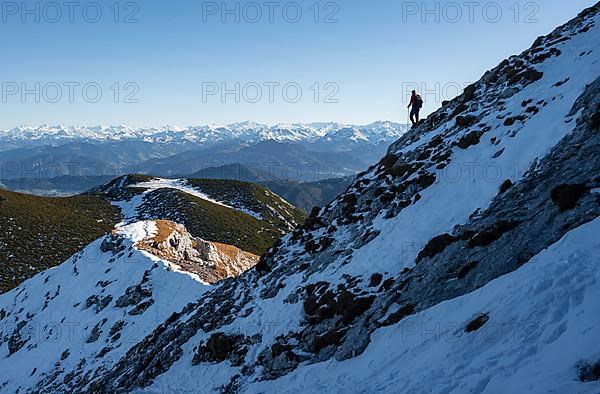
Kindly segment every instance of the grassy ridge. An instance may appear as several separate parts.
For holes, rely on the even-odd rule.
[[[120,212],[102,197],[85,195],[63,198],[40,197],[0,190],[0,291],[4,292],[13,288],[21,282],[39,272],[59,264],[91,242],[112,229],[120,219]]]
[[[241,181],[231,180],[203,179],[188,179],[188,183],[192,186],[197,188],[215,200],[221,201],[233,206],[243,206],[248,208],[255,212],[260,213],[263,219],[281,228],[286,228],[286,223],[296,223],[301,224],[305,218],[305,214],[298,208],[288,203],[273,192],[262,186],[255,184]],[[273,208],[276,212],[269,208]]]
[[[187,228],[190,233],[210,241],[234,245],[243,250],[254,254],[261,255],[281,236],[281,230],[269,223],[257,219],[242,212],[233,210],[181,192],[184,199],[189,202],[183,210]]]
[[[280,237],[284,231],[274,224],[264,220],[260,220],[243,212],[231,209],[194,196],[178,190],[165,188],[152,191],[147,194],[139,210],[140,215],[137,219],[150,220],[156,220],[161,219],[170,220],[184,225],[192,235],[210,241],[234,245],[243,250],[255,254],[260,255],[270,247],[276,239]]]

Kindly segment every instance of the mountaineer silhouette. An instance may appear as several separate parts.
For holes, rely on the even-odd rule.
[[[409,104],[407,108],[412,108],[410,112],[410,119],[412,123],[412,128],[418,126],[419,120],[419,114],[424,102],[421,96],[413,89]]]

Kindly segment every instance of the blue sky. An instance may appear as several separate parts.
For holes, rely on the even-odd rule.
[[[575,0],[452,2],[422,1],[412,2],[390,1],[273,1],[211,2],[179,0],[170,1],[118,1],[73,1],[71,9],[62,2],[2,2],[0,33],[2,95],[0,99],[0,129],[23,125],[56,124],[74,125],[127,124],[136,127],[217,123],[222,124],[248,120],[264,123],[326,121],[366,123],[378,120],[406,121],[407,92],[413,85],[424,91],[426,113],[430,112],[503,59],[528,48],[536,37],[549,32],[596,1]],[[222,97],[223,88],[231,92]]]

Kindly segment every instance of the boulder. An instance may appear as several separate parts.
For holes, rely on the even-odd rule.
[[[480,314],[467,323],[465,327],[465,332],[470,333],[474,332],[478,330],[489,321],[489,315],[487,314]]]
[[[456,142],[456,146],[457,146],[462,149],[467,149],[472,146],[478,145],[480,142],[481,137],[484,133],[481,131],[473,131],[463,136]]]
[[[574,208],[581,197],[586,193],[587,189],[585,185],[579,184],[564,184],[558,186],[551,191],[551,199],[559,209],[562,213],[563,212],[570,210]]]
[[[477,118],[475,116],[469,115],[465,115],[463,116],[457,116],[456,119],[456,125],[464,128],[469,127],[473,125],[477,122]]]

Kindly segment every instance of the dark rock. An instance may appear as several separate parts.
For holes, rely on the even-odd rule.
[[[479,233],[469,240],[469,247],[473,248],[476,247],[483,247],[488,246],[500,238],[503,234],[516,228],[520,223],[519,221],[498,221],[494,226]]]
[[[313,207],[309,215],[309,218],[317,218],[319,215],[321,209],[318,207]]]
[[[545,61],[549,58],[553,56],[559,56],[563,53],[561,51],[555,48],[551,48],[549,51],[541,53],[535,56],[531,61],[532,64],[537,64],[541,63]]]
[[[392,278],[387,278],[383,283],[381,287],[383,290],[387,290],[386,291],[391,289],[394,283],[394,279]]]
[[[96,287],[97,286],[104,288],[106,287],[113,282],[115,281],[99,281],[96,283]]]
[[[591,129],[596,130],[600,128],[600,111],[597,111],[595,114],[590,117],[590,125]]]
[[[587,382],[600,381],[600,361],[592,365],[586,362],[582,362],[577,365],[578,373],[578,377],[581,382]]]
[[[278,342],[271,346],[271,355],[272,359],[277,357],[285,352],[291,351],[293,348],[291,345],[287,344],[282,344]]]
[[[445,250],[448,246],[455,242],[459,240],[459,238],[446,233],[435,237],[429,241],[426,245],[419,253],[416,259],[417,264],[425,258],[431,258]]]
[[[85,302],[85,307],[88,308],[89,308],[97,303],[99,299],[99,296],[97,295],[93,295],[89,297],[88,297]]]
[[[498,158],[504,153],[505,149],[506,148],[502,148],[502,149],[496,152],[492,157],[494,159]]]
[[[63,379],[63,383],[68,384],[74,379],[75,375],[75,373],[74,372],[70,372],[66,374],[65,375]]]
[[[127,313],[130,315],[139,315],[144,313],[148,308],[154,304],[154,299],[150,299],[148,300],[143,302],[135,306],[132,310]]]
[[[473,131],[463,136],[457,141],[456,146],[457,146],[462,149],[467,149],[472,146],[476,145],[480,143],[480,139],[483,134],[483,132],[479,131]]]
[[[417,185],[418,185],[423,189],[427,188],[435,183],[436,179],[436,175],[427,173],[425,174],[420,176],[416,181]]]
[[[468,263],[464,266],[460,268],[460,269],[457,273],[457,278],[460,279],[464,279],[467,275],[470,272],[475,268],[476,268],[479,263],[478,261],[473,261]]]
[[[553,87],[559,87],[566,83],[571,79],[569,78],[565,78],[567,79],[558,82],[553,85]]]
[[[342,210],[343,215],[347,218],[352,216],[356,210],[356,205],[358,200],[357,195],[353,194],[347,194],[342,198],[342,202],[344,206]]]
[[[399,322],[403,319],[411,315],[415,312],[415,306],[410,304],[403,306],[393,313],[389,315],[387,319],[382,323],[383,326],[387,326],[395,324]]]
[[[121,321],[118,321],[113,325],[109,331],[109,335],[110,337],[114,337],[116,334],[120,332],[125,325],[125,321],[119,320]]]
[[[440,135],[436,135],[436,136],[431,139],[431,140],[427,145],[428,148],[435,148],[444,143],[444,140],[442,136]]]
[[[586,193],[587,189],[585,185],[579,184],[564,184],[558,186],[551,191],[551,199],[559,209],[562,212],[575,208],[577,203],[582,196]]]
[[[369,243],[374,240],[378,235],[379,237],[380,231],[378,230],[369,229],[365,232],[364,232],[356,242],[354,247],[358,248],[363,246]]]
[[[465,115],[463,116],[461,115],[456,117],[456,125],[464,128],[469,127],[473,125],[477,122],[477,118],[475,116],[469,115]]]
[[[266,258],[261,258],[255,266],[254,268],[259,274],[263,275],[268,273],[271,271],[271,267],[268,263]]]
[[[311,240],[307,242],[306,241],[304,249],[307,253],[312,254],[316,253],[318,251],[319,247],[315,240]]]
[[[487,314],[480,314],[466,324],[465,328],[465,332],[469,333],[474,332],[478,330],[489,321],[489,315]]]
[[[522,115],[518,115],[518,116],[506,118],[503,124],[508,127],[513,125],[518,121],[522,122],[526,120],[527,119],[526,116]]]
[[[85,304],[87,309],[88,308],[94,305],[95,305],[95,312],[98,313],[105,309],[110,303],[113,298],[110,294],[102,298],[97,295],[94,295],[87,298]]]
[[[507,179],[501,184],[500,189],[500,194],[503,194],[514,186],[513,182],[509,179]]]
[[[451,112],[450,118],[453,118],[459,114],[467,110],[468,108],[469,107],[465,104],[461,103],[462,104],[458,104],[452,113]]]
[[[334,242],[334,238],[325,236],[321,238],[320,243],[320,251],[324,251],[328,249],[333,243]]]
[[[118,307],[126,307],[138,304],[142,299],[152,296],[152,291],[144,288],[140,285],[135,285],[126,289],[125,294],[118,298],[115,304],[117,308]]]
[[[213,333],[209,339],[206,344],[206,350],[208,355],[209,361],[215,361],[219,362],[224,361],[233,349],[233,338],[228,336],[223,333]]]
[[[521,82],[531,83],[537,81],[543,77],[543,73],[534,69],[530,68],[516,74],[509,79],[509,84],[512,85]]]
[[[305,314],[311,316],[316,314],[319,308],[319,304],[317,302],[317,298],[311,296],[306,298],[305,299],[303,303],[303,307]]]
[[[330,346],[339,346],[345,334],[345,330],[332,330],[322,335],[318,335],[314,337],[311,347],[311,351],[314,353],[319,353],[323,349]]]
[[[471,101],[475,96],[476,86],[475,84],[471,84],[464,89],[464,92],[462,97],[462,101],[465,102]]]
[[[112,347],[108,346],[107,346],[103,348],[96,354],[95,358],[101,358],[105,356],[107,354],[112,350]]]
[[[112,252],[113,256],[117,254],[125,249],[125,246],[123,242],[123,238],[115,234],[111,234],[105,238],[101,244],[100,248],[103,253]]]
[[[247,348],[243,346],[246,342],[244,335],[228,335],[221,332],[213,333],[206,343],[199,346],[193,358],[192,363],[193,365],[197,365],[202,362],[222,362],[226,360],[230,360],[234,366],[238,366],[242,364],[243,358],[247,352]]]
[[[390,168],[394,166],[398,160],[400,158],[396,155],[391,153],[389,153],[381,159],[380,164],[383,168]]]
[[[8,340],[7,344],[10,356],[22,348],[28,340],[28,338],[26,339],[22,338],[21,331],[26,325],[26,321],[20,321],[15,328],[15,329]]]
[[[403,164],[397,165],[399,164],[395,165],[390,169],[389,170],[389,174],[396,178],[399,178],[404,176],[410,172],[412,167],[409,166],[405,164]]]
[[[373,273],[370,279],[369,287],[376,287],[380,285],[382,281],[383,277],[382,274],[378,273]]]
[[[385,205],[386,205],[393,201],[395,197],[396,196],[392,193],[386,193],[382,195],[381,195],[379,199]]]
[[[445,150],[433,156],[432,161],[435,163],[440,163],[447,160],[451,155],[452,154],[450,150]]]
[[[419,161],[423,161],[429,159],[429,158],[431,155],[431,151],[429,150],[423,150],[425,151],[421,151],[417,157],[418,162]]]
[[[302,227],[310,231],[313,231],[318,229],[324,227],[324,224],[320,217],[312,216],[316,209],[317,215],[320,210],[319,208],[315,207],[311,213],[311,214],[312,215],[305,219],[305,221]]]
[[[347,324],[351,322],[356,318],[364,313],[372,304],[375,298],[374,296],[363,297],[359,297],[347,291],[343,291],[338,295],[335,306],[337,314],[342,316],[342,321]]]
[[[545,36],[539,36],[534,42],[531,48],[533,49],[534,48],[541,47],[544,42],[546,38]]]
[[[329,319],[335,316],[336,311],[333,305],[327,304],[320,306],[317,312],[318,320],[315,321],[318,322],[328,319]]]
[[[97,323],[92,330],[91,334],[90,335],[86,341],[86,343],[92,343],[97,341],[102,332],[102,331],[101,327],[106,323],[107,319],[105,317],[102,321]]]

